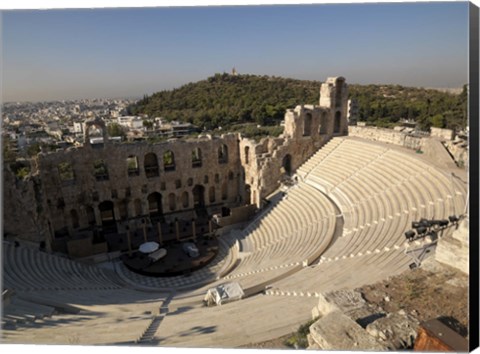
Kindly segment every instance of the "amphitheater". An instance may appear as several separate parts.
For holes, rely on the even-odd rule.
[[[300,106],[286,113],[284,135],[276,139],[264,139],[259,143],[238,137],[201,138],[199,143],[170,142],[157,148],[157,155],[173,150],[177,161],[176,169],[187,179],[192,172],[193,183],[175,183],[180,174],[163,179],[167,172],[159,166],[158,174],[150,179],[139,172],[145,182],[121,184],[125,177],[116,177],[116,167],[109,168],[111,184],[84,179],[80,185],[50,183],[53,165],[64,159],[80,164],[99,153],[106,162],[117,157],[123,161],[134,153],[141,157],[149,152],[144,146],[105,146],[101,149],[88,146],[70,152],[39,156],[38,163],[40,189],[53,200],[61,197],[66,206],[61,213],[38,193],[39,187],[15,186],[44,206],[44,214],[31,212],[38,221],[41,236],[21,237],[22,223],[15,220],[5,229],[15,235],[4,239],[2,343],[137,345],[192,347],[237,347],[269,340],[291,333],[308,320],[322,293],[370,284],[408,270],[413,258],[405,253],[405,234],[413,221],[421,219],[443,219],[464,213],[467,199],[467,186],[460,170],[441,168],[425,154],[419,156],[414,149],[349,135],[345,115],[347,91],[344,78],[331,78],[321,87],[320,106]],[[128,217],[148,214],[152,209],[144,195],[157,189],[162,194],[177,193],[175,197],[161,199],[155,211],[171,209],[161,217],[169,219],[192,213],[192,205],[205,207],[209,214],[225,206],[242,211],[246,205],[255,205],[258,209],[250,220],[220,228],[217,235],[220,250],[208,265],[190,274],[170,277],[148,277],[131,272],[118,258],[110,254],[93,263],[73,258],[54,250],[56,229],[71,233],[90,221],[72,188],[84,188],[83,193],[99,192],[98,199],[84,203],[94,205],[95,222],[101,227],[104,211],[95,208],[106,199],[113,200],[113,215],[123,214],[110,191],[114,188],[119,195],[126,186],[131,187],[132,201],[126,208]],[[205,307],[202,301],[208,289],[227,282],[239,282],[246,295],[243,299],[220,306]],[[215,168],[204,158],[203,166],[193,170],[180,157],[183,149],[194,149],[200,143],[205,157],[211,149],[213,155],[222,146],[228,146],[228,164]],[[215,171],[220,174],[219,186],[208,201],[192,192],[193,185],[205,182],[204,173],[213,181]],[[29,210],[27,204],[17,201],[12,208]],[[73,225],[70,210],[76,207],[79,215]],[[454,228],[445,228],[440,238],[450,237]],[[116,232],[123,233],[124,222],[117,225]],[[135,202],[136,194],[143,200],[137,209]],[[109,148],[121,151],[109,158]],[[38,244],[46,241],[46,249],[39,249]],[[82,172],[75,170],[76,177],[82,180]],[[426,138],[419,138],[419,144],[425,144]]]

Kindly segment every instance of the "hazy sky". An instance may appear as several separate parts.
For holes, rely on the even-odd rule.
[[[76,10],[5,10],[2,19],[3,71],[2,80],[4,101],[44,100],[103,97],[137,97],[206,78],[218,72],[229,72],[234,65],[239,73],[270,75],[323,81],[328,76],[344,75],[349,83],[393,83],[410,86],[445,87],[461,87],[468,80],[468,2],[444,3],[340,4],[273,6],[110,9]]]

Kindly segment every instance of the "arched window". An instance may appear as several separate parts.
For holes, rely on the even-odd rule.
[[[214,186],[211,186],[209,190],[209,201],[210,203],[214,203],[215,201],[215,190]]]
[[[244,150],[245,162],[247,165],[249,162],[249,146],[245,146]]]
[[[327,116],[326,112],[322,112],[320,121],[319,134],[327,134]]]
[[[246,184],[245,187],[245,204],[247,205],[251,204],[251,186],[248,184]]]
[[[195,185],[192,192],[193,192],[194,207],[202,207],[206,204],[204,202],[204,198],[205,188],[201,185]]]
[[[140,172],[138,162],[138,158],[135,156],[132,155],[127,158],[127,166],[128,176],[138,176]]]
[[[227,145],[223,144],[218,148],[218,162],[219,164],[223,164],[228,162],[228,149]]]
[[[287,175],[291,175],[292,170],[291,163],[291,156],[292,155],[289,154],[285,155],[282,161],[282,167],[284,168],[285,172]]]
[[[310,136],[311,134],[312,118],[312,114],[310,113],[306,113],[304,120],[304,129],[303,136]]]
[[[116,224],[114,210],[114,205],[112,201],[104,201],[99,204],[98,208],[99,208],[102,225],[103,228],[105,232],[116,232]]]
[[[145,173],[147,178],[155,177],[159,176],[158,162],[156,154],[152,153],[147,153],[145,156],[144,161],[144,165]]]
[[[198,148],[193,149],[192,152],[192,167],[194,168],[201,167],[202,165],[202,153],[201,149],[197,147]]]
[[[93,165],[94,169],[94,175],[97,181],[102,181],[107,180],[109,179],[108,170],[106,163],[102,160],[96,160]]]
[[[235,179],[234,178],[234,173],[231,171],[229,171],[228,175],[228,179],[231,180]]]
[[[171,212],[172,211],[176,210],[176,197],[174,193],[170,193],[168,197],[169,204],[169,208]]]
[[[153,217],[162,215],[163,211],[162,210],[162,196],[159,192],[156,192],[149,194],[147,198],[148,201],[149,211],[150,216]]]
[[[167,171],[175,171],[175,161],[174,154],[170,149],[163,154],[163,157],[164,169],[167,173]]]

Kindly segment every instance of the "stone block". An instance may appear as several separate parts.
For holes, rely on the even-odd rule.
[[[418,320],[407,314],[402,310],[394,313],[390,313],[386,316],[378,319],[367,325],[366,332],[377,340],[391,350],[407,349],[412,348],[416,337],[419,324]]]
[[[310,328],[310,333],[312,341],[316,343],[321,349],[330,350],[357,350],[380,351],[385,350],[386,346],[379,343],[358,324],[340,311],[332,311],[315,322]]]
[[[362,296],[360,292],[353,290],[340,290],[320,294],[318,303],[316,309],[315,313],[318,313],[320,315],[325,315],[331,312],[340,311],[344,313],[348,313],[365,307],[366,303]]]

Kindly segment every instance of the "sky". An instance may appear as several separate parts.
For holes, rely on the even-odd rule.
[[[376,83],[445,88],[462,87],[468,80],[468,2],[441,2],[435,3],[335,4],[260,6],[176,7],[99,9],[2,10],[2,101],[35,101],[68,99],[138,97],[204,79],[217,73],[230,72],[233,67],[241,74],[273,75],[292,78],[323,81],[330,76],[344,76],[348,83],[371,84]]]

